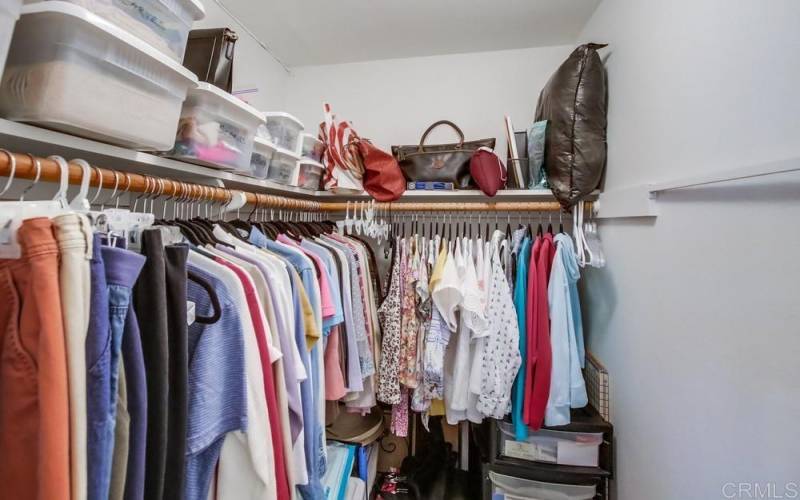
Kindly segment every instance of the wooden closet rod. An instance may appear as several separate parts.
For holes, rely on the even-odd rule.
[[[403,202],[399,203],[376,203],[375,207],[382,211],[386,210],[396,212],[419,212],[438,211],[457,212],[461,211],[502,212],[518,211],[523,212],[528,211],[533,212],[560,211],[561,207],[558,202]],[[332,203],[320,202],[321,210],[333,212],[338,211],[345,212],[348,204],[344,202]],[[359,206],[360,202],[351,202],[349,208],[351,213]]]
[[[225,203],[232,199],[234,190],[173,180],[164,178],[123,172],[91,166],[90,186],[97,187],[102,181],[102,187],[112,189],[116,187],[121,192],[133,192],[155,194],[187,200],[201,200]],[[12,168],[12,155],[15,162],[14,180],[19,178],[32,180],[37,178],[36,162],[39,161],[40,168],[39,181],[59,182],[61,173],[59,165],[55,160],[36,157],[28,154],[10,153],[0,149],[0,177],[10,177]],[[281,196],[242,191],[245,195],[247,203],[261,207],[309,211],[320,211],[319,202],[289,198]],[[69,162],[69,184],[80,185],[82,178],[82,169],[77,163]]]
[[[227,203],[232,199],[236,190],[172,180],[165,178],[117,171],[109,169],[91,166],[89,186],[116,189],[120,192],[131,192],[155,194],[187,201],[209,201]],[[444,211],[450,212],[469,211],[495,211],[499,212],[520,211],[561,211],[560,204],[554,202],[422,202],[378,203],[374,206],[382,211],[405,212]],[[0,177],[10,177],[14,163],[14,179],[34,180],[38,177],[39,181],[59,182],[61,173],[59,165],[55,160],[24,154],[12,153],[0,148]],[[271,208],[308,211],[344,212],[348,209],[353,210],[361,202],[323,202],[295,199],[277,195],[241,191],[245,195],[247,203],[262,208]],[[76,162],[69,162],[69,184],[80,185],[84,171]]]

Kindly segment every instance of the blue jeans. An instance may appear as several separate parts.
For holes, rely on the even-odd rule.
[[[109,493],[113,456],[117,393],[119,376],[119,363],[126,319],[131,300],[132,287],[144,263],[144,256],[125,250],[102,246],[100,259],[94,254],[92,265],[92,285],[100,285],[100,275],[95,281],[96,261],[103,262],[105,290],[92,289],[90,325],[87,341],[87,363],[89,367],[87,373],[88,451],[88,500],[106,500]],[[107,322],[96,316],[107,313]]]

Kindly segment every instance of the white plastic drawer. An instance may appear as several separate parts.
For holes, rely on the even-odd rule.
[[[49,1],[25,6],[15,29],[0,89],[0,115],[12,120],[29,122],[102,141],[135,149],[163,151],[171,147],[180,115],[182,104],[189,90],[197,86],[197,78],[180,64],[100,17],[76,5],[58,1]]]
[[[204,18],[204,8],[198,0],[64,0],[82,7],[105,19],[179,62],[183,60],[189,32],[194,21]],[[36,0],[26,0],[31,3]]]
[[[568,432],[547,430],[529,431],[527,439],[523,441],[516,441],[512,423],[504,422],[499,422],[498,427],[500,431],[498,451],[501,455],[518,459],[566,465],[594,467],[598,466],[599,456],[599,447],[603,440],[603,433],[586,433]]]
[[[592,500],[596,494],[596,486],[590,485],[574,485],[543,482],[525,479],[489,472],[489,479],[492,484],[492,500]]]

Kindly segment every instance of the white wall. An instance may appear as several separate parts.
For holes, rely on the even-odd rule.
[[[397,144],[416,144],[427,127],[439,119],[449,119],[461,127],[467,139],[497,138],[498,153],[505,156],[506,146],[503,116],[509,113],[517,129],[523,129],[532,121],[539,90],[570,51],[572,47],[560,46],[541,48],[375,61],[334,65],[298,67],[292,70],[286,108],[302,121],[307,129],[315,132],[322,117],[322,102],[329,102],[340,119],[351,121],[358,132],[384,148]],[[452,142],[456,133],[438,130],[430,136],[433,142]]]
[[[607,363],[611,378],[612,419],[616,427],[617,488],[619,500],[705,500],[723,498],[791,498],[791,480],[800,487],[800,231],[800,177],[797,173],[675,192],[659,197],[659,218],[643,220],[624,219],[603,221],[600,228],[609,267],[587,272],[583,280],[585,319],[591,348]],[[800,75],[797,53],[800,48],[800,3],[792,0],[744,1],[710,1],[604,0],[583,32],[581,40],[611,43],[606,51],[610,94],[607,189],[780,159],[800,157],[800,99],[796,85]],[[760,483],[761,493],[774,486],[772,496],[756,496],[755,486],[731,487],[725,483]]]
[[[213,0],[203,0],[206,13],[205,18],[194,25],[194,29],[227,27],[236,31],[239,36],[235,50],[233,88],[234,92],[249,89],[257,89],[257,92],[240,95],[243,99],[263,111],[284,109],[289,72],[266,50],[234,19]]]

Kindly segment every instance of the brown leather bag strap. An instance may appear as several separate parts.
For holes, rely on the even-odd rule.
[[[421,138],[418,150],[420,152],[424,152],[424,147],[425,141],[430,132],[435,128],[440,125],[448,125],[452,128],[457,132],[459,136],[459,140],[457,148],[462,148],[464,141],[464,135],[460,128],[455,124],[448,120],[441,120],[432,124],[424,133]]]

